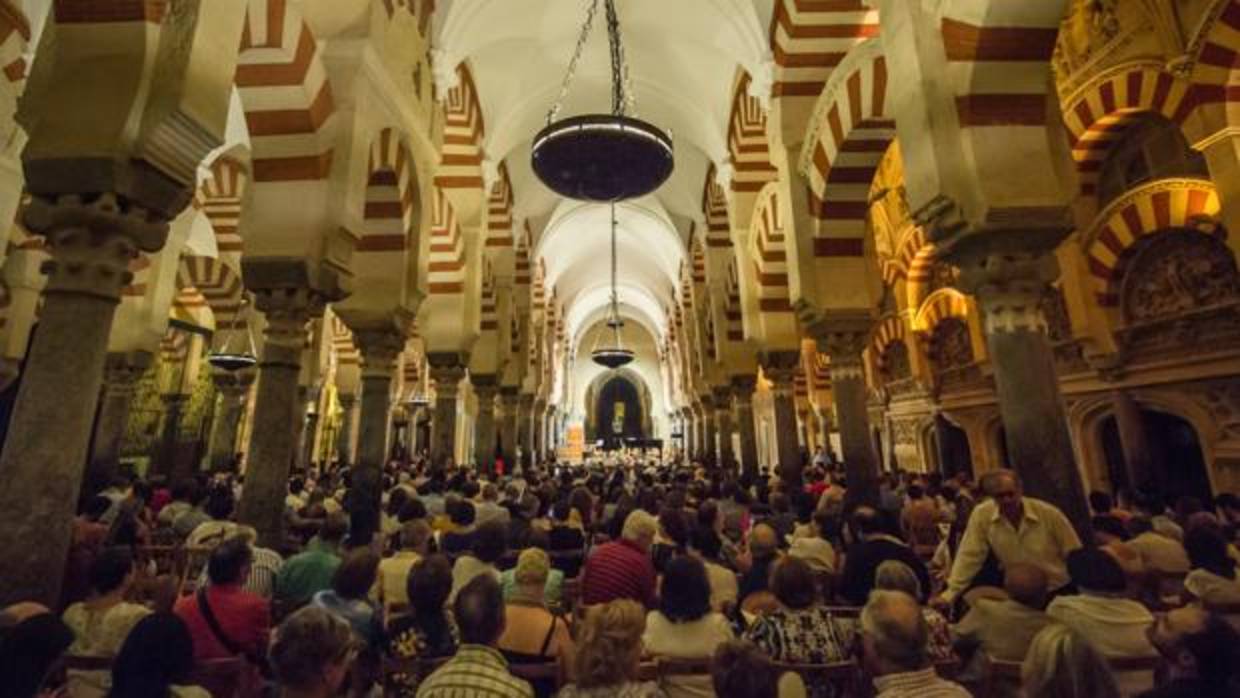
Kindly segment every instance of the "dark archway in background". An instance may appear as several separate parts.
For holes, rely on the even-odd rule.
[[[1148,460],[1153,481],[1148,485],[1165,497],[1169,503],[1182,496],[1194,496],[1204,503],[1211,501],[1213,494],[1206,465],[1197,432],[1190,422],[1172,414],[1142,408],[1141,415],[1149,449]],[[1108,475],[1113,491],[1132,488],[1126,466],[1117,422],[1113,415],[1109,415],[1101,421],[1099,428]]]
[[[945,477],[952,477],[963,472],[967,477],[973,478],[973,468],[971,448],[967,433],[941,414],[936,414],[932,426],[933,442],[939,471]]]
[[[597,395],[595,413],[597,417],[595,438],[605,440],[609,448],[618,437],[629,438],[646,438],[643,428],[644,416],[639,390],[631,381],[622,376],[616,376],[607,380]],[[623,404],[623,415],[617,420],[617,404]]]

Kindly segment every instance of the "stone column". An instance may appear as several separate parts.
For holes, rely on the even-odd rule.
[[[140,379],[152,363],[153,355],[149,352],[136,351],[123,353],[109,353],[105,363],[103,388],[96,419],[90,462],[82,489],[88,493],[97,493],[106,487],[117,473],[120,453],[129,419],[131,404]]]
[[[109,335],[122,288],[133,279],[128,264],[138,256],[138,247],[153,251],[162,245],[167,233],[166,219],[109,192],[89,200],[78,196],[44,197],[36,194],[23,214],[28,230],[45,237],[50,258],[42,267],[48,277],[42,295],[39,326],[27,352],[23,380],[18,392],[0,460],[3,485],[0,489],[0,548],[8,554],[7,569],[0,577],[0,607],[19,601],[37,601],[54,607],[58,600],[97,402],[103,382]],[[140,181],[145,175],[134,172],[132,176]]]
[[[160,395],[164,413],[161,422],[161,434],[154,451],[150,472],[153,475],[163,476],[170,483],[186,476],[185,468],[177,461],[181,422],[184,410],[190,396],[183,393],[166,393]]]
[[[735,408],[739,438],[739,460],[742,474],[752,479],[756,477],[759,469],[755,419],[753,408],[753,397],[756,385],[756,377],[752,375],[736,375],[731,380],[733,403]]]
[[[798,442],[794,392],[794,377],[800,361],[800,353],[796,351],[762,352],[760,359],[764,374],[772,383],[774,422],[779,475],[790,487],[799,488],[801,484],[801,465]]]
[[[1144,490],[1161,491],[1163,483],[1153,481],[1155,470],[1150,458],[1151,450],[1140,408],[1127,391],[1122,389],[1118,389],[1111,392],[1115,419],[1125,463],[1129,489],[1135,492]],[[1111,485],[1117,489],[1116,482]]]
[[[732,437],[734,432],[732,390],[729,386],[715,387],[713,393],[713,404],[715,408],[715,416],[718,433],[718,457],[717,466],[726,470],[734,472],[736,468],[736,460],[733,448],[733,441]]]
[[[502,411],[502,416],[500,420],[500,438],[502,451],[506,468],[511,472],[515,464],[518,424],[518,410],[519,392],[516,386],[502,386],[499,392],[499,400]]]
[[[465,377],[468,358],[461,353],[453,352],[432,352],[427,355],[430,378],[435,382],[436,392],[431,440],[431,462],[437,465],[442,465],[450,461],[455,462],[455,450],[457,407],[461,380]]]
[[[534,401],[534,395],[522,393],[519,397],[516,425],[517,431],[517,442],[521,455],[520,466],[529,467],[532,462],[532,448],[530,422]]]
[[[709,394],[703,394],[701,398],[700,406],[702,417],[703,427],[703,454],[702,459],[707,466],[713,467],[718,464],[718,432],[713,397]]]
[[[543,419],[544,443],[544,457],[553,460],[557,460],[558,448],[557,412],[555,406],[547,406]]]
[[[960,287],[976,296],[980,304],[1002,420],[1005,428],[1010,462],[1023,480],[1025,491],[1031,496],[1049,501],[1059,507],[1087,541],[1091,524],[1084,489],[1075,459],[1041,302],[1059,271],[1053,254],[1004,249],[988,249],[980,245],[950,261],[960,267]]]
[[[341,463],[352,465],[355,461],[353,446],[353,434],[355,414],[355,409],[357,402],[357,396],[353,394],[338,393],[337,397],[342,408],[341,425],[337,436],[336,449],[337,457]]]
[[[683,434],[685,456],[688,461],[697,460],[696,423],[692,409],[689,407],[682,408]]]
[[[208,462],[211,472],[229,472],[234,466],[234,460],[237,450],[237,438],[244,411],[245,401],[255,377],[255,372],[251,370],[231,371],[212,369],[212,379],[217,391],[217,403],[210,437]]]
[[[533,405],[530,420],[529,427],[531,431],[531,453],[534,463],[541,464],[545,458],[545,448],[543,422],[543,417],[546,407],[545,401],[541,400],[536,400]]]
[[[305,424],[301,442],[299,469],[308,470],[314,461],[315,455],[315,448],[321,416],[317,404],[311,403],[307,408],[304,419]]]
[[[871,439],[866,387],[862,360],[862,356],[870,330],[871,319],[864,313],[853,313],[845,315],[825,317],[811,330],[821,352],[826,353],[830,360],[828,368],[843,460],[848,483],[845,510],[849,511],[861,504],[876,506],[878,502],[878,464]]]
[[[387,459],[387,448],[391,399],[391,385],[398,359],[405,346],[406,339],[403,333],[391,328],[355,330],[354,337],[361,359],[361,394],[358,433],[357,463],[353,470],[350,498],[350,539],[356,544],[367,544],[379,529],[382,491],[382,472]]]
[[[256,528],[261,546],[277,549],[284,545],[283,514],[291,463],[298,454],[299,438],[293,425],[300,421],[305,401],[299,397],[299,378],[306,340],[307,322],[322,315],[326,299],[316,291],[301,286],[266,289],[254,289],[257,309],[265,314],[264,342],[259,363],[259,372],[247,460],[247,472],[237,519]]]
[[[471,374],[470,378],[473,386],[478,406],[478,411],[474,435],[474,454],[475,464],[478,472],[493,478],[495,469],[496,426],[495,411],[496,398],[499,390],[497,378],[494,374]]]

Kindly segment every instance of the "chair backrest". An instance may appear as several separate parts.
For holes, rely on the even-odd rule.
[[[711,675],[712,658],[688,658],[656,657],[655,662],[656,675],[660,680],[667,677],[680,676],[690,676]]]
[[[89,671],[106,671],[110,673],[115,657],[107,656],[65,655],[64,660],[64,666],[67,671],[76,671],[80,672]]]
[[[238,698],[241,694],[241,690],[244,676],[247,670],[247,666],[244,660],[238,657],[222,659],[200,661],[196,663],[191,673],[190,683],[201,687],[208,691],[213,698]]]

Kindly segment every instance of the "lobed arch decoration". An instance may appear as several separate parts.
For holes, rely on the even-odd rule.
[[[1071,152],[1078,171],[1082,195],[1093,196],[1098,193],[1098,181],[1106,156],[1128,128],[1146,114],[1157,114],[1180,126],[1196,105],[1198,97],[1191,83],[1167,73],[1160,62],[1141,60],[1119,65],[1103,72],[1067,98],[1063,106],[1064,122],[1070,136]]]
[[[396,252],[419,249],[415,239],[421,214],[421,204],[415,164],[409,147],[393,128],[383,128],[372,141],[368,154],[366,193],[363,216],[366,223],[365,232],[357,242],[357,252]]]
[[[243,308],[245,291],[240,274],[229,265],[218,259],[187,255],[180,258],[177,271],[176,284],[181,291],[178,296],[178,302],[186,307],[206,307],[210,309],[216,331],[222,332],[232,328],[238,321]],[[192,296],[185,295],[188,290],[193,290]]]
[[[907,344],[907,324],[901,315],[889,315],[881,320],[875,327],[870,339],[869,352],[872,363],[873,376],[878,379],[875,383],[882,384],[910,377],[912,373]]]
[[[238,159],[225,155],[216,159],[210,166],[210,176],[204,179],[195,194],[194,202],[211,223],[216,239],[217,250],[222,255],[241,254],[243,241],[239,231],[242,203],[250,173]]]
[[[895,119],[888,111],[888,73],[880,41],[875,37],[854,48],[832,74],[815,107],[802,155],[801,170],[808,180],[810,213],[822,222],[816,229],[813,248],[815,257],[862,257],[870,209],[870,188],[881,163],[895,137]]]
[[[1201,311],[1233,310],[1240,301],[1240,277],[1234,255],[1219,235],[1212,235],[1189,229],[1172,229],[1148,236],[1132,246],[1133,253],[1123,266],[1119,306],[1126,327],[1177,318],[1186,326],[1194,322],[1210,322],[1211,314],[1201,316]],[[1215,329],[1227,331],[1227,320],[1215,317]]]
[[[252,175],[255,182],[311,181],[325,179],[331,171],[333,146],[329,131],[335,107],[319,44],[299,11],[302,3],[291,0],[252,0],[248,5],[235,81],[244,108],[252,152]]]
[[[778,182],[769,182],[759,194],[751,225],[751,237],[752,252],[756,270],[759,309],[764,313],[792,313],[789,291],[789,282],[785,232],[781,215]]]
[[[1111,309],[1117,306],[1128,251],[1140,238],[1169,229],[1199,229],[1215,235],[1226,236],[1226,230],[1216,222],[1221,203],[1214,185],[1207,180],[1176,179],[1156,181],[1136,188],[1115,201],[1100,213],[1094,226],[1082,236],[1083,249],[1088,265],[1092,289],[1098,304]]]

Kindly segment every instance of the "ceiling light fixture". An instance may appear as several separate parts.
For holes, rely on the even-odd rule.
[[[247,299],[243,297],[240,302],[230,327],[226,330],[227,334],[221,344],[221,350],[210,352],[207,357],[208,363],[214,367],[229,372],[233,372],[254,366],[257,362],[253,337],[249,322],[246,323],[246,335],[248,339],[248,350],[238,352],[229,350],[229,346],[235,336],[238,322],[247,305]]]
[[[631,88],[614,0],[592,0],[558,97],[547,115],[547,124],[534,138],[531,157],[533,170],[542,182],[557,194],[574,199],[598,202],[613,202],[643,196],[656,190],[670,175],[675,164],[671,136],[650,123],[628,115],[635,105],[635,96]],[[557,120],[591,30],[600,1],[604,4],[607,17],[611,64],[612,110],[610,114],[588,114]]]
[[[598,364],[613,370],[631,363],[635,357],[634,351],[623,347],[621,332],[624,324],[619,313],[617,287],[617,259],[616,242],[617,220],[614,201],[610,206],[611,216],[610,228],[611,262],[611,289],[609,313],[606,325],[613,330],[614,340],[612,346],[598,347],[602,334],[596,340],[594,349],[591,353],[591,360]]]

